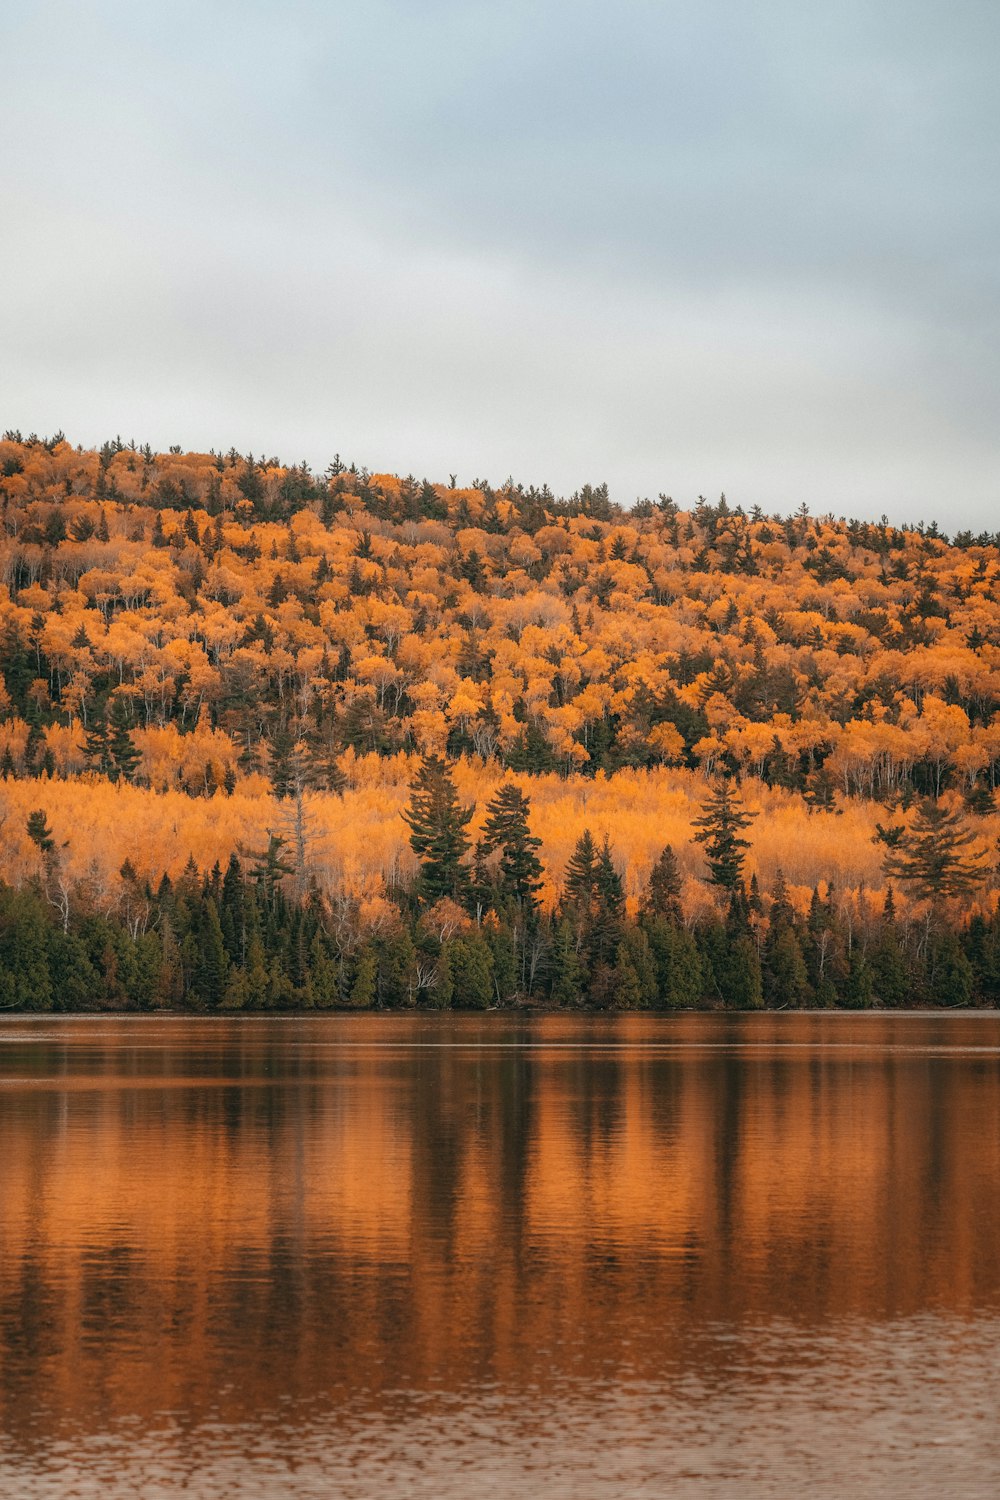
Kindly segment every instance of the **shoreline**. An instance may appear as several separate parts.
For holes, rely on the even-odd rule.
[[[558,1017],[589,1019],[712,1017],[887,1017],[1000,1016],[1000,1006],[863,1008],[837,1007],[820,1008],[744,1009],[727,1008],[603,1009],[534,1006],[526,1007],[456,1008],[438,1009],[433,1007],[352,1009],[293,1008],[278,1010],[193,1010],[177,1009],[131,1010],[109,1009],[50,1011],[0,1009],[0,1026],[5,1018],[50,1021],[98,1019],[134,1020],[180,1019],[196,1021],[233,1020],[378,1019],[474,1017],[519,1019]]]

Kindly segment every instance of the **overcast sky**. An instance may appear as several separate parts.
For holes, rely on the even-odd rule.
[[[547,483],[559,494],[607,478],[614,498],[726,496],[747,505],[941,521],[944,527],[1000,528],[1000,235],[1000,8],[991,0],[688,0],[530,0],[358,0],[354,3],[0,0],[4,59],[0,112],[0,424],[95,444],[116,433],[155,444],[262,451],[322,468],[336,452],[379,471]]]

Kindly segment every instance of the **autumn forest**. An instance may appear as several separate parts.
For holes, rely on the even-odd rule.
[[[235,1009],[545,1006],[612,1008],[995,1005],[1000,994],[997,778],[1000,773],[1000,537],[815,517],[804,507],[788,518],[705,499],[684,511],[666,494],[622,509],[597,485],[565,498],[515,482],[434,483],[361,470],[336,458],[323,474],[251,454],[159,452],[117,438],[96,451],[8,431],[0,443],[0,1007],[8,1009]]]

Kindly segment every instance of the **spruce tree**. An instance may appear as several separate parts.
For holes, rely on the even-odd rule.
[[[548,965],[550,998],[552,1003],[559,1006],[573,1006],[579,1003],[583,985],[583,971],[572,924],[566,917],[557,923]]]
[[[612,960],[624,933],[625,901],[622,880],[614,864],[607,834],[605,836],[596,866],[596,903],[590,928],[589,945],[592,959],[598,963]]]
[[[541,888],[542,865],[535,851],[541,847],[541,840],[531,834],[528,819],[531,804],[515,783],[504,783],[488,805],[482,844],[483,851],[488,854],[500,849],[498,892],[501,901],[509,901],[528,916],[534,916],[538,907],[538,893]]]
[[[224,999],[228,962],[217,908],[213,899],[209,897],[202,902],[198,918],[197,934],[192,934],[194,941],[194,960],[192,968],[192,986],[198,999],[203,1004],[216,1009]]]
[[[577,843],[565,869],[564,882],[564,905],[580,919],[588,922],[597,898],[598,856],[590,829],[585,829]]]
[[[616,1007],[646,1009],[655,1005],[658,997],[657,969],[653,952],[647,935],[641,927],[629,926],[624,930],[616,955],[613,1003]]]
[[[114,768],[108,724],[104,713],[94,715],[85,732],[84,756],[88,769],[101,775],[110,776]]]
[[[27,820],[26,830],[29,838],[38,848],[44,859],[53,853],[56,847],[53,831],[47,821],[47,816],[44,810],[38,809],[30,813]]]
[[[305,987],[307,1004],[318,1009],[328,1009],[339,1004],[339,994],[336,969],[323,934],[318,928],[311,939],[308,957],[308,967]]]
[[[701,959],[695,938],[684,927],[676,926],[663,916],[644,918],[644,927],[653,957],[656,972],[657,1004],[663,1008],[694,1007],[702,1001],[704,984]]]
[[[350,992],[350,1006],[355,1009],[369,1009],[375,1005],[377,996],[378,956],[370,943],[366,943],[359,952],[356,960]]]
[[[113,780],[119,776],[130,783],[133,779],[141,757],[130,734],[128,710],[124,700],[116,697],[112,710],[110,720],[110,733],[108,737],[108,754],[114,770]]]
[[[411,831],[409,841],[413,851],[421,862],[420,895],[431,905],[444,895],[460,901],[467,892],[468,872],[461,863],[471,844],[465,830],[475,811],[474,806],[461,806],[448,766],[437,755],[428,755],[423,761],[415,779],[410,786],[410,803],[401,815]]]
[[[266,910],[273,907],[283,877],[294,874],[294,869],[282,855],[287,841],[281,836],[271,832],[269,836],[267,848],[262,852],[252,856],[254,861],[250,871],[251,878],[258,886],[264,899]]]
[[[671,924],[681,926],[683,919],[681,900],[682,885],[679,867],[672,845],[667,844],[652,867],[643,903],[643,910],[651,915],[662,917]]]
[[[720,780],[702,807],[701,816],[693,820],[693,827],[699,830],[694,836],[694,841],[704,845],[709,872],[706,878],[708,883],[729,891],[734,890],[741,881],[746,850],[751,846],[741,835],[757,815],[746,812],[728,781]]]
[[[452,1006],[461,1009],[485,1009],[492,1003],[494,995],[493,982],[493,956],[487,943],[480,932],[474,930],[467,935],[456,938],[447,946],[452,985]]]

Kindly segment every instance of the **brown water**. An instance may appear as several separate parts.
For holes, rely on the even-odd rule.
[[[1000,1484],[1000,1016],[784,1016],[736,1017],[179,1019],[0,1019],[0,1494],[6,1496],[616,1497],[647,1496],[995,1496]]]

